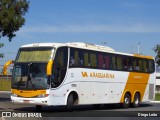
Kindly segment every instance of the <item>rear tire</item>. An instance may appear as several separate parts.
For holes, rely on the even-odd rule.
[[[139,107],[140,103],[140,96],[137,92],[134,97],[134,100],[132,106],[135,108]]]
[[[131,99],[131,95],[128,93],[126,93],[124,97],[124,101],[122,105],[124,109],[125,108],[129,108],[130,107]]]
[[[71,112],[72,112],[74,108],[74,104],[75,100],[73,98],[73,94],[69,95],[69,96],[67,100],[66,111]]]

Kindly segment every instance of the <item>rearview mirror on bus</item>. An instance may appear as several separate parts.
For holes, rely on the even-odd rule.
[[[52,70],[53,60],[50,60],[47,65],[47,69],[46,74],[49,75],[47,76],[52,75]]]

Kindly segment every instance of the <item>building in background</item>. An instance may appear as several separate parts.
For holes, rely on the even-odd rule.
[[[156,93],[160,93],[160,68],[157,68],[156,73]]]

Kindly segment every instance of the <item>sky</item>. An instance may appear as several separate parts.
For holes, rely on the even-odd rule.
[[[160,0],[29,0],[30,2],[29,9],[25,16],[26,21],[24,26],[16,33],[16,37],[10,43],[7,37],[0,38],[0,43],[4,43],[5,47],[1,48],[0,51],[1,53],[5,53],[5,58],[0,58],[0,65],[4,63],[9,60],[14,60],[17,52],[20,46],[27,44],[35,43],[54,42],[66,43],[67,42],[82,42],[95,44],[108,46],[120,52],[131,53],[137,53],[138,49],[138,44],[140,41],[140,53],[147,55],[155,56],[156,55],[153,49],[155,45],[160,44]]]

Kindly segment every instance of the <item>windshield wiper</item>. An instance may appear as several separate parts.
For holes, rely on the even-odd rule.
[[[30,81],[33,89],[36,90],[36,88],[34,84],[33,83],[33,78],[31,74],[30,73],[27,81],[27,88],[28,86],[29,81]]]
[[[28,73],[27,84],[27,88],[28,86],[29,81],[30,81],[33,89],[36,90],[36,88],[34,84],[33,83],[33,78],[31,72],[30,74],[30,70],[32,63],[29,63],[28,66],[29,66],[28,69]]]

